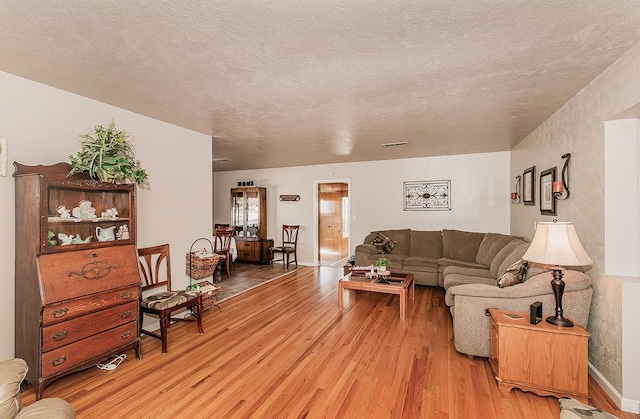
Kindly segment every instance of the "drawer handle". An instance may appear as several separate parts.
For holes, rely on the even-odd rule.
[[[121,313],[120,317],[124,319],[130,317],[132,315],[132,311],[131,310],[127,310],[127,311]]]
[[[53,338],[54,341],[59,341],[64,339],[68,336],[69,332],[66,330],[59,332],[54,334],[52,338]]]
[[[62,355],[64,356],[60,356],[54,359],[50,362],[50,365],[54,366],[58,366],[61,365],[66,362],[67,358],[67,355]]]
[[[60,318],[64,316],[65,316],[69,309],[67,308],[62,308],[52,312],[52,316],[55,318]]]
[[[129,338],[132,334],[131,330],[126,332],[122,333],[120,337],[122,338],[120,339],[125,339]]]
[[[125,292],[121,294],[121,298],[124,299],[128,299],[132,297],[133,293],[131,292]]]

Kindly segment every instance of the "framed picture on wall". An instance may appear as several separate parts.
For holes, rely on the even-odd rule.
[[[542,215],[556,215],[556,200],[553,195],[552,188],[553,183],[556,179],[556,167],[541,172],[540,177],[540,211]]]
[[[524,205],[535,205],[535,165],[523,171],[523,201]]]

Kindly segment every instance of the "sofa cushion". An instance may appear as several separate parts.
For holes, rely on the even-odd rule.
[[[514,285],[522,282],[522,277],[524,266],[524,260],[520,259],[508,267],[506,271],[502,274],[498,280],[497,285],[498,287],[502,288]]]
[[[418,231],[412,230],[411,234],[409,256],[426,257],[437,259],[443,256],[443,248],[442,233],[439,231]]]
[[[465,267],[452,265],[446,267],[443,272],[443,276],[446,277],[452,274],[458,274],[468,276],[476,276],[486,278],[490,278],[495,280],[496,278],[489,270],[482,268],[475,268]]]
[[[456,259],[444,257],[437,260],[438,264],[443,272],[448,266],[458,266],[470,268],[486,269],[486,266],[477,263],[472,261]]]
[[[515,236],[493,233],[486,233],[478,249],[475,261],[486,266],[490,266],[492,262],[500,250],[504,248],[508,243],[514,240],[521,240],[523,239]]]
[[[376,247],[379,253],[389,253],[393,250],[397,243],[382,233],[378,233],[371,243]]]
[[[496,278],[489,278],[476,276],[474,275],[450,274],[444,278],[443,286],[446,291],[452,286],[470,284],[485,284],[495,286],[496,282]]]
[[[448,230],[446,229],[442,231],[443,245],[443,254],[444,258],[456,259],[466,261],[475,262],[479,247],[486,233],[467,232],[455,230]]]
[[[490,270],[495,277],[502,276],[498,273],[501,266],[505,260],[514,250],[517,247],[523,243],[527,243],[522,240],[513,240],[505,245],[504,249],[501,249],[491,263]],[[511,262],[516,260],[516,259]]]
[[[408,255],[410,244],[410,239],[411,229],[399,229],[397,230],[378,230],[371,233],[365,238],[364,243],[371,243],[377,235],[377,234],[381,233],[388,237],[396,243],[392,253],[403,253],[406,255]]]
[[[438,267],[437,258],[431,257],[409,256],[404,261],[404,268],[408,270],[424,268],[425,267],[435,268],[436,272]]]
[[[507,256],[498,269],[498,277],[500,277],[506,272],[509,267],[522,258],[522,257],[528,248],[531,243],[523,242],[514,248],[512,252]]]

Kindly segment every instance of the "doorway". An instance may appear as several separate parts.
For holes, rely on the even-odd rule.
[[[343,266],[349,256],[349,233],[350,229],[349,222],[350,217],[349,212],[349,187],[347,182],[332,182],[330,183],[318,183],[318,206],[317,210],[318,216],[318,261],[320,266]]]

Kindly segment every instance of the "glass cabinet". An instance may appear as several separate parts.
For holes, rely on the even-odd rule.
[[[260,187],[240,187],[231,189],[231,202],[232,224],[235,229],[235,235],[239,238],[250,240],[259,240],[267,237],[266,204],[266,188]]]
[[[269,263],[270,259],[270,253],[269,249],[274,245],[273,240],[267,238],[266,188],[250,186],[252,187],[239,187],[231,189],[231,220],[235,233],[235,239],[238,253],[237,256],[237,261],[241,262],[262,263]]]

